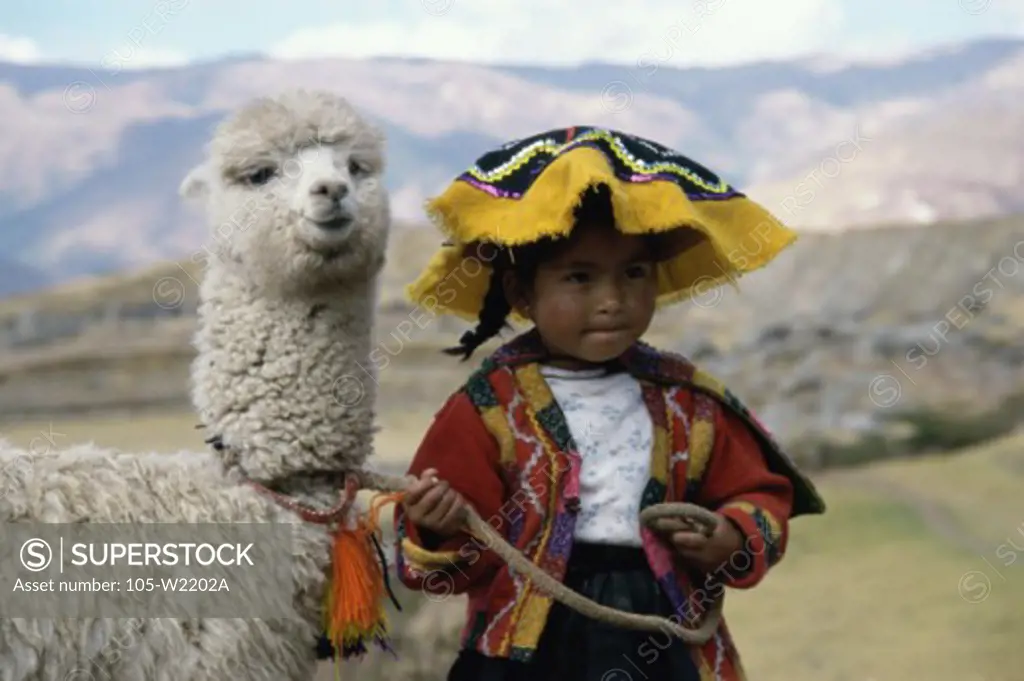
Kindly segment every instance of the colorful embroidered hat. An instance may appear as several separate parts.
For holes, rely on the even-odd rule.
[[[449,239],[432,258],[419,278],[406,288],[412,302],[475,322],[488,289],[495,246],[509,247],[533,242],[543,237],[567,237],[574,224],[574,210],[586,190],[603,184],[609,189],[617,229],[626,234],[649,234],[663,240],[666,257],[658,263],[659,306],[702,294],[767,264],[798,236],[770,213],[703,166],[658,143],[618,131],[592,127],[570,127],[515,140],[482,155],[439,196],[427,203],[427,215]]]

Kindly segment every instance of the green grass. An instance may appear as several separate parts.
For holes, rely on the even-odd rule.
[[[909,679],[1011,681],[1024,665],[1024,649],[1020,645],[1019,603],[1024,599],[1024,572],[1001,567],[995,560],[997,545],[1024,521],[1019,492],[1024,479],[1024,468],[1012,475],[999,463],[1024,451],[1024,438],[1016,437],[956,457],[880,464],[868,467],[871,478],[910,488],[915,498],[942,504],[958,524],[991,548],[986,555],[950,542],[929,525],[913,500],[903,501],[891,489],[873,493],[864,481],[849,485],[847,473],[834,473],[820,484],[831,507],[826,516],[793,520],[788,554],[759,587],[727,596],[726,614],[751,676],[764,681],[871,679],[882,681]],[[969,600],[979,595],[987,577],[992,593],[978,603]],[[1016,506],[1016,525],[1001,521]],[[960,593],[960,580],[973,571],[973,575]],[[985,560],[1001,568],[1001,577]],[[1001,524],[1003,533],[991,531]]]

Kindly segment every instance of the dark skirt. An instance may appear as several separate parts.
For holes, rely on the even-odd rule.
[[[585,617],[555,601],[552,606],[535,655],[528,663],[487,657],[473,650],[462,650],[448,674],[447,681],[660,681],[699,681],[700,677],[688,647],[681,641],[662,632],[638,631],[616,627]],[[670,617],[672,606],[655,580],[642,549],[595,544],[575,543],[565,579],[567,586],[598,603],[624,611]]]

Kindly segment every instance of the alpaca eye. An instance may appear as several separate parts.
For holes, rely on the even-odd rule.
[[[359,162],[355,160],[349,160],[349,173],[354,176],[362,175],[369,173],[369,167],[365,164]]]
[[[242,180],[246,183],[252,185],[264,185],[276,175],[276,169],[271,166],[264,166],[243,175]]]

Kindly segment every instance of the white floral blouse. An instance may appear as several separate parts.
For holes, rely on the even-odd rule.
[[[578,541],[634,546],[641,546],[639,515],[641,496],[649,478],[650,458],[653,434],[653,423],[644,403],[639,382],[626,372],[609,373],[602,369],[572,370],[543,366],[541,370],[563,412],[582,459],[580,482],[580,510],[576,520],[575,537]]]

